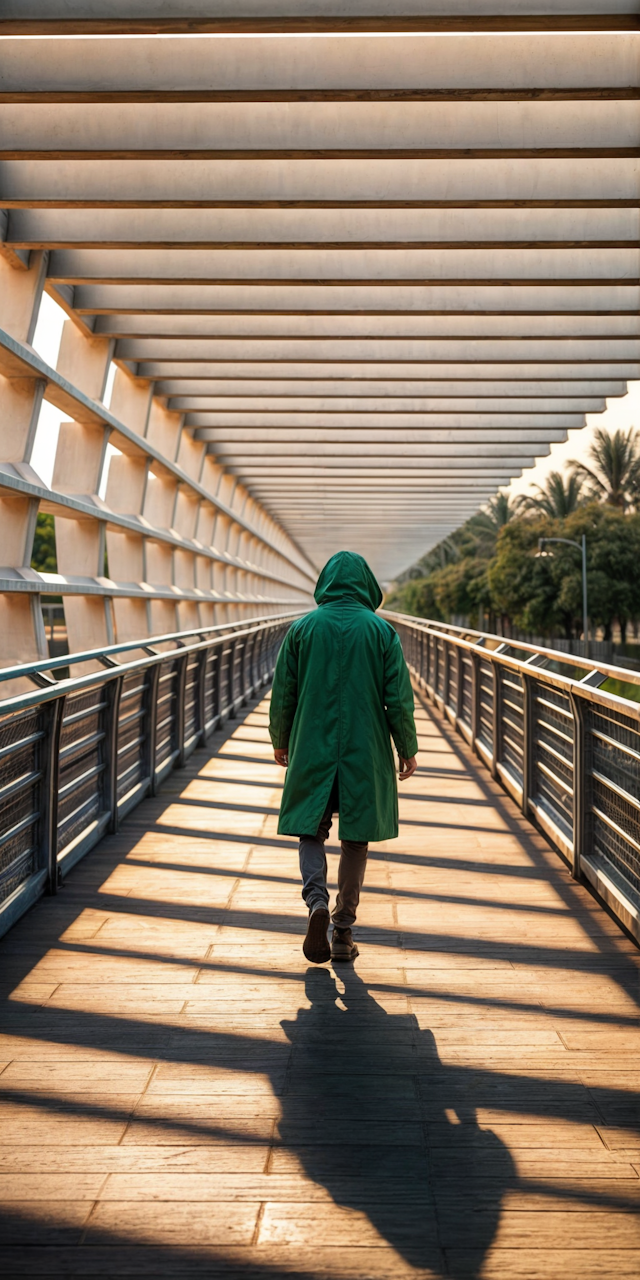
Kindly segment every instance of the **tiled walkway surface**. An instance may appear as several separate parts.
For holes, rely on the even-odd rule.
[[[400,839],[371,850],[355,967],[307,967],[300,949],[304,925],[294,843],[275,834],[282,774],[271,760],[264,703],[250,711],[211,757],[203,751],[78,867],[56,899],[43,900],[0,945],[4,1005],[0,1049],[0,1270],[4,1276],[221,1276],[240,1279],[374,1280],[444,1276],[498,1280],[637,1280],[640,1274],[639,953],[521,817],[451,731],[419,708],[421,770],[402,790]]]

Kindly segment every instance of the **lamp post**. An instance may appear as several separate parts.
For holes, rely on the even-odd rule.
[[[589,657],[588,603],[587,598],[587,575],[586,552],[586,538],[583,533],[580,542],[560,537],[539,537],[537,557],[552,556],[553,552],[545,552],[543,548],[547,543],[562,543],[575,547],[581,551],[582,563],[582,586],[583,608],[583,633],[585,645],[585,657]]]

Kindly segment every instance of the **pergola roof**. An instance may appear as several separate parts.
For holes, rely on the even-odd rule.
[[[390,578],[548,450],[640,375],[639,3],[428,3],[423,0],[350,3],[243,3],[5,0],[0,9],[1,65],[0,201],[5,252],[18,261],[31,249],[49,249],[47,289],[88,333],[115,338],[115,359],[154,388],[317,563],[343,544],[364,552],[382,578]]]

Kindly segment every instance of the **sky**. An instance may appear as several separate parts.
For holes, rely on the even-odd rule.
[[[546,477],[551,470],[561,470],[573,458],[585,460],[595,426],[613,431],[619,428],[625,429],[632,425],[640,427],[640,381],[628,383],[629,389],[626,396],[608,399],[605,413],[587,415],[587,427],[570,431],[566,443],[551,444],[551,454],[540,459],[509,486],[508,492],[515,495],[531,491],[536,484],[543,485]],[[60,421],[65,420],[57,409],[45,400],[42,407],[32,459],[33,469],[49,487],[51,482]],[[51,366],[56,367],[65,313],[47,294],[43,294],[40,312],[33,342],[34,349]],[[115,368],[112,364],[104,404],[109,405]],[[108,467],[105,466],[99,495],[104,497]],[[109,459],[116,451],[108,446]]]
[[[546,457],[539,459],[534,467],[524,471],[521,478],[513,482],[507,491],[514,495],[530,492],[535,484],[543,485],[547,474],[553,470],[562,470],[571,459],[585,460],[593,435],[594,428],[600,427],[612,432],[619,428],[626,429],[631,426],[640,426],[640,381],[628,382],[628,392],[624,397],[608,398],[606,410],[602,413],[586,415],[586,428],[569,431],[567,442],[551,444],[551,453]]]

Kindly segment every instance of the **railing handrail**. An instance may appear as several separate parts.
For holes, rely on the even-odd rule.
[[[609,677],[620,681],[634,694],[640,678],[624,669],[562,654],[560,661],[586,673],[579,679],[558,669],[557,651],[386,610],[383,615],[397,629],[413,679],[446,716],[531,821],[548,836],[570,866],[574,877],[587,879],[625,927],[640,943],[640,702],[600,688]],[[508,652],[510,647],[527,651],[516,656]],[[499,642],[493,647],[485,642],[490,639]]]
[[[109,831],[116,831],[122,818],[149,793],[153,794],[172,770],[179,766],[272,677],[281,640],[302,610],[161,635],[15,668],[8,674],[30,675],[39,686],[0,702],[0,756],[10,767],[0,806],[0,844],[4,855],[0,868],[0,935],[44,892],[56,893],[59,879]],[[41,674],[49,669],[95,659],[91,672],[56,680]],[[139,651],[134,660],[126,660],[132,649]],[[125,655],[121,662],[110,655]]]
[[[388,610],[381,610],[381,615],[398,622],[417,626],[469,650],[502,660],[516,669],[537,670],[553,681],[554,676],[582,691],[601,692],[594,687],[585,686],[584,677],[578,681],[574,676],[552,672],[543,667],[532,668],[530,660],[525,661],[503,651],[509,648],[528,651],[532,656],[537,656],[572,667],[586,668],[588,675],[595,673],[630,684],[640,686],[640,673],[631,669],[513,639],[502,637],[490,632],[482,632],[469,628],[462,628],[424,618]],[[639,704],[608,692],[601,695],[607,698],[615,698],[637,709]],[[495,649],[487,648],[483,642],[489,639],[498,643]]]
[[[208,637],[216,638],[215,633],[233,634],[263,624],[301,616],[304,610],[297,609],[292,611],[266,615],[182,631],[149,636],[96,649],[49,658],[0,669],[0,683],[11,679],[24,678],[91,661],[99,661],[119,654],[173,642],[180,648],[193,647],[185,643],[190,637],[197,636],[204,640]],[[85,679],[80,676],[56,683],[57,689],[63,685],[67,690],[74,681]],[[10,699],[0,700],[0,707],[5,710]],[[126,670],[126,664],[118,664],[116,670],[122,672]],[[106,675],[108,668],[95,674]],[[155,658],[163,655],[149,655]]]

